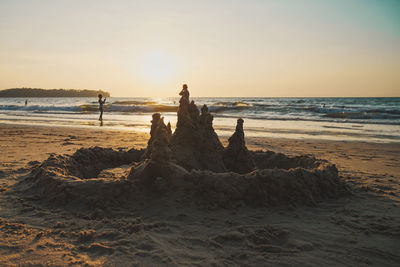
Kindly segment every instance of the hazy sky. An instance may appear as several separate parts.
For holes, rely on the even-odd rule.
[[[176,96],[183,82],[188,84],[192,96],[400,96],[400,1],[396,0],[245,0],[176,0],[119,1],[83,0],[25,0],[0,0],[0,89],[20,87],[102,89],[108,91],[114,96]]]

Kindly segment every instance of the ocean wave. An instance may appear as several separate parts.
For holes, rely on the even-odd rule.
[[[380,109],[374,109],[372,110],[367,110],[368,113],[385,113],[389,114],[400,115],[400,110],[388,110],[384,109],[386,110]]]
[[[219,113],[227,111],[240,111],[246,109],[250,109],[254,107],[254,105],[252,104],[241,101],[229,102],[231,101],[220,101],[213,104],[208,107],[210,112]]]
[[[107,112],[123,112],[127,113],[132,112],[132,113],[137,112],[143,113],[160,112],[177,112],[178,108],[177,106],[159,105],[120,105],[111,104],[107,105],[104,105],[104,110]],[[81,105],[80,107],[83,112],[96,112],[99,110],[98,105]]]
[[[400,109],[399,107],[400,99],[358,99],[354,100],[350,99],[315,99],[311,98],[307,99],[267,98],[203,98],[196,102],[200,110],[202,103],[206,103],[209,107],[210,112],[214,113],[214,117],[239,117],[266,120],[308,120],[342,122],[375,123],[400,125]],[[28,113],[59,114],[67,113],[86,114],[99,113],[99,108],[98,103],[92,99],[82,99],[32,99],[28,106],[24,106],[24,101],[19,99],[0,99],[0,111],[2,114],[13,113],[19,113],[24,114]],[[117,98],[108,100],[104,106],[105,112],[123,114],[127,115],[137,113],[152,113],[156,112],[165,113],[177,112],[178,108],[177,105],[172,105],[171,99],[164,99],[159,102],[155,100],[142,98]]]
[[[367,112],[363,111],[365,112],[338,112],[330,113],[323,115],[326,117],[332,118],[347,119],[362,119],[367,120],[371,119],[388,120],[393,120],[400,119],[400,115],[393,113],[381,112]]]
[[[81,111],[88,112],[94,112],[99,110],[99,109],[98,105],[92,104],[87,104],[83,105],[80,105],[79,107]],[[107,106],[106,104],[105,106]]]
[[[0,105],[0,110],[11,111],[15,111],[19,110],[24,111],[38,112],[57,111],[65,111],[74,112],[79,111],[79,107],[75,106],[58,106],[50,105],[52,106],[34,105],[25,106],[13,105]]]
[[[311,111],[316,113],[329,114],[343,113],[347,113],[352,114],[350,113],[357,114],[355,113],[364,114],[385,114],[400,115],[400,110],[390,109],[369,109],[351,108],[333,107],[327,108],[321,107],[310,106],[306,107],[300,107],[300,109],[303,109],[307,111]]]
[[[324,115],[325,117],[334,118],[367,118],[366,116],[359,112],[335,112],[333,113],[329,113]]]
[[[216,113],[220,113],[228,111],[241,111],[245,109],[248,109],[249,107],[238,106],[234,107],[222,106],[210,106],[209,109],[210,112]]]
[[[260,120],[283,121],[304,121],[334,123],[338,122],[336,118],[324,117],[309,117],[300,115],[296,117],[292,116],[272,116],[264,115],[244,114],[240,114],[240,116],[236,114],[219,114],[218,117],[225,118],[230,118],[234,119],[240,117],[246,119]],[[380,120],[378,119],[374,120],[356,119],[351,120],[343,120],[339,122],[344,123],[358,123],[363,124],[367,123],[371,124],[394,125],[400,125],[400,120]],[[356,126],[351,126],[354,127]]]
[[[270,115],[280,115],[314,117],[320,117],[339,119],[360,119],[369,120],[373,119],[386,120],[400,120],[400,110],[395,108],[362,108],[356,107],[342,108],[333,106],[324,108],[320,106],[302,105],[289,105],[265,103],[255,103],[251,104],[243,101],[218,101],[208,106],[210,111],[217,114],[231,114],[244,113],[253,115],[256,117],[267,117]],[[124,101],[123,100],[104,104],[105,111],[112,112],[176,112],[178,108],[176,105],[157,104],[153,101],[130,100]],[[27,106],[11,104],[7,105],[0,105],[0,110],[5,111],[18,111],[45,112],[81,112],[85,113],[98,112],[99,108],[97,103],[90,102],[81,105],[74,103],[70,106],[60,104],[56,105],[37,105],[31,104]],[[202,107],[199,103],[198,108]]]
[[[113,102],[112,105],[155,105],[158,103],[154,101],[115,101],[117,102]]]
[[[230,102],[228,101],[220,101],[215,103],[212,105],[217,106],[225,106],[230,107],[228,106],[241,107],[250,107],[254,105],[252,104],[241,101]]]

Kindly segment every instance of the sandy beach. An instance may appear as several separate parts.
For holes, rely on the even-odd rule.
[[[335,141],[262,138],[245,138],[249,150],[267,150],[292,155],[310,155],[327,160],[336,165],[351,194],[335,199],[317,202],[317,206],[285,205],[268,208],[241,207],[224,209],[206,209],[169,201],[158,201],[155,194],[153,202],[141,203],[129,210],[121,209],[108,210],[107,212],[94,210],[84,211],[78,207],[74,210],[54,206],[47,206],[13,193],[12,187],[31,171],[33,166],[55,154],[73,154],[77,149],[97,146],[122,150],[146,148],[149,133],[60,127],[35,127],[1,124],[0,132],[0,266],[63,266],[68,265],[85,266],[156,266],[160,265],[221,266],[261,266],[266,265],[289,266],[297,265],[306,266],[340,265],[349,266],[396,266],[400,260],[400,143],[339,142]],[[221,142],[226,145],[228,140],[221,138]]]
[[[0,216],[0,267],[82,266],[86,267],[175,266],[227,267],[246,266],[394,266],[400,265],[400,1],[229,1],[121,1],[23,1],[1,0],[0,5]]]

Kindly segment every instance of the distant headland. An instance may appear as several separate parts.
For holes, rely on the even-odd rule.
[[[77,89],[52,89],[30,88],[13,88],[9,89],[0,90],[0,97],[97,97],[98,94],[102,94],[105,97],[110,97],[110,93],[105,91],[99,90]]]

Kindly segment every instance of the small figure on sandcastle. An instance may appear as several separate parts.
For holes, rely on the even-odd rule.
[[[181,96],[180,103],[183,101],[187,101],[185,102],[189,103],[189,95],[190,95],[189,93],[187,84],[183,84],[181,92],[178,94]]]

